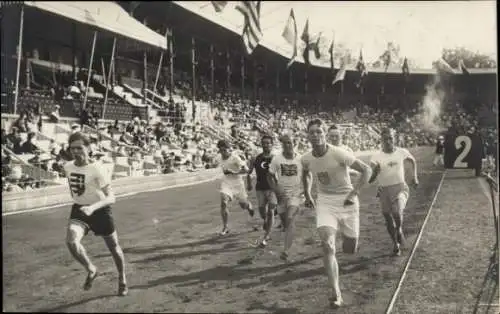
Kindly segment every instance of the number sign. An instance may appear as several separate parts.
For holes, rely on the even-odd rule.
[[[458,169],[465,168],[474,169],[480,167],[482,158],[482,140],[477,134],[470,134],[460,135],[450,134],[445,137],[445,144],[444,159],[446,168],[451,169]]]

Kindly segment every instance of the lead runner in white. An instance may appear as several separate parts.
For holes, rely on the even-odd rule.
[[[300,156],[294,151],[294,139],[292,134],[285,134],[280,137],[280,141],[282,146],[282,153],[275,156],[269,166],[269,184],[276,193],[278,200],[278,211],[285,229],[285,233],[284,250],[280,257],[283,260],[287,260],[293,242],[294,222],[296,216],[298,212],[301,201],[302,187],[302,165]]]
[[[326,126],[322,120],[315,119],[310,121],[307,128],[309,140],[312,145],[312,151],[306,154],[302,158],[304,192],[306,199],[306,205],[315,208],[317,229],[321,240],[324,254],[323,262],[327,273],[329,283],[333,291],[330,301],[332,307],[340,307],[343,302],[339,284],[339,269],[335,254],[336,250],[335,244],[337,231],[343,233],[343,252],[352,254],[357,251],[359,232],[359,203],[358,196],[362,187],[366,184],[371,175],[371,168],[355,157],[353,153],[326,143]],[[353,187],[349,174],[349,167],[361,173],[357,183]],[[311,178],[317,182],[318,190],[317,204],[311,196]]]
[[[221,197],[221,215],[223,227],[219,235],[225,235],[229,233],[228,222],[228,215],[229,217],[228,206],[232,200],[237,199],[241,208],[248,211],[249,214],[252,218],[254,215],[254,211],[251,204],[248,199],[247,193],[247,189],[243,180],[242,175],[248,173],[248,165],[236,154],[231,152],[230,144],[224,140],[220,140],[217,144],[221,158],[219,162],[224,175],[221,181],[220,191]]]
[[[373,174],[369,181],[371,183],[378,179],[378,195],[383,215],[386,221],[387,229],[394,245],[393,254],[397,256],[401,255],[401,247],[404,243],[403,224],[403,215],[409,195],[409,188],[405,181],[405,174],[404,161],[409,160],[412,166],[412,184],[416,187],[419,183],[418,178],[416,161],[413,155],[405,148],[396,147],[394,143],[395,139],[395,130],[388,128],[384,128],[381,133],[382,141],[382,150],[373,155],[370,162],[373,169]]]

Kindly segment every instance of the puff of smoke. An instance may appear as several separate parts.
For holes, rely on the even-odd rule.
[[[442,103],[445,97],[445,92],[441,84],[441,78],[439,74],[436,74],[433,78],[432,82],[425,87],[426,93],[422,100],[421,104],[421,108],[418,109],[421,113],[419,116],[418,121],[421,126],[423,130],[435,133],[441,132],[444,128],[441,122]]]

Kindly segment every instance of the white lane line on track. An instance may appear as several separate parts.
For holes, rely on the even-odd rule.
[[[140,191],[132,192],[116,195],[116,199],[131,196],[138,194],[149,192],[156,192],[176,188],[184,187],[188,186],[201,184],[209,182],[216,180],[216,178],[206,179],[206,180],[180,184],[153,189],[144,191]],[[2,213],[2,217],[19,214],[34,212],[41,211],[67,206],[73,204],[72,202],[65,203],[54,205],[23,210],[10,212]]]
[[[445,169],[439,184],[437,188],[433,198],[426,216],[418,234],[404,269],[400,277],[400,279],[394,292],[390,302],[385,312],[385,314],[391,313],[398,295],[402,286],[402,284],[405,278],[413,257],[423,234],[424,229],[432,211],[434,205],[443,183],[447,172],[447,170]]]

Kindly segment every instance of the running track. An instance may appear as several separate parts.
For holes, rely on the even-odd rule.
[[[92,290],[85,293],[81,289],[85,275],[80,265],[73,261],[65,245],[65,232],[69,206],[3,217],[4,311],[117,312],[274,312],[282,310],[289,312],[321,312],[326,310],[326,285],[311,213],[305,212],[297,221],[297,240],[292,253],[293,262],[288,266],[283,265],[276,251],[282,247],[281,233],[273,232],[273,241],[267,250],[255,250],[254,245],[262,232],[252,232],[252,227],[261,224],[258,218],[251,219],[235,205],[230,214],[232,236],[218,240],[214,235],[220,229],[219,204],[217,181],[193,186],[140,194],[119,199],[114,208],[115,220],[127,261],[130,295],[125,298],[115,297],[117,286],[114,264],[101,239],[91,236],[84,239],[89,255],[103,275],[97,279]],[[369,312],[382,312],[387,305],[404,265],[408,248],[400,259],[389,256],[392,249],[375,197],[375,189],[369,186],[361,198],[361,222],[360,253],[356,256],[338,255],[341,266],[341,285],[348,306],[338,313]],[[419,148],[414,153],[420,165],[420,186],[417,191],[412,190],[406,216],[405,231],[410,249],[426,214],[441,177],[442,171],[431,171],[432,153],[431,148]],[[238,261],[253,255],[260,253],[252,265],[239,265]]]

